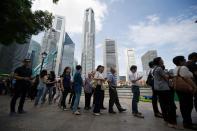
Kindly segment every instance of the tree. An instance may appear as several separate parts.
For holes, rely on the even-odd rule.
[[[0,3],[0,43],[6,45],[13,44],[11,43],[16,42],[21,44],[25,43],[27,39],[31,37],[31,35],[35,35],[39,33],[40,31],[44,31],[52,26],[52,23],[53,15],[47,11],[43,11],[39,10],[32,12],[31,8],[32,4],[32,0],[1,0]],[[59,0],[53,0],[54,4],[55,3]]]

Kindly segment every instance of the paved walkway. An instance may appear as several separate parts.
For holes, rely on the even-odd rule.
[[[0,96],[0,131],[159,131],[175,131],[175,129],[168,128],[164,123],[162,119],[156,118],[153,115],[151,103],[147,103],[141,102],[139,107],[141,112],[143,112],[145,116],[145,119],[141,119],[133,117],[130,110],[131,100],[129,99],[120,99],[122,106],[128,109],[128,111],[124,113],[117,113],[116,115],[108,114],[106,109],[101,116],[96,116],[92,115],[92,111],[85,111],[81,108],[82,116],[77,116],[73,115],[70,110],[68,111],[63,111],[58,108],[56,104],[50,105],[45,104],[44,106],[35,108],[32,101],[27,100],[25,104],[25,108],[27,112],[27,114],[18,115],[14,117],[10,117],[8,114],[9,112],[9,108],[10,96]],[[197,113],[193,111],[193,121],[197,124]],[[182,119],[179,111],[177,111],[179,116],[177,119],[179,124],[181,124]],[[84,99],[82,96],[81,100],[80,107],[84,107]],[[108,99],[106,97],[105,102],[106,100],[105,106],[107,107],[108,103]]]

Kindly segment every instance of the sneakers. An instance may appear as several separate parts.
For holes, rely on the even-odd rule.
[[[28,113],[26,111],[22,110],[23,111],[18,111],[18,114],[23,114]]]
[[[133,116],[140,118],[144,118],[145,117],[141,114],[143,113],[137,112],[139,113],[133,113]]]
[[[67,111],[69,110],[65,107],[63,107],[63,111]]]
[[[100,116],[102,114],[98,113],[94,113],[95,116]]]
[[[116,114],[116,112],[114,111],[109,111],[110,114]]]
[[[162,118],[163,118],[162,114],[160,113],[155,113],[155,117]]]
[[[122,108],[120,109],[119,110],[120,114],[121,113],[127,110]]]
[[[73,113],[76,115],[81,115],[79,111],[77,111]]]

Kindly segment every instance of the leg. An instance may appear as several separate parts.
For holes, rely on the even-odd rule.
[[[73,94],[73,92],[71,91],[69,99],[69,103],[70,105],[72,100]]]
[[[158,98],[157,91],[153,89],[152,92],[152,102],[153,110],[155,115],[159,113],[160,113],[158,107]]]
[[[93,112],[96,113],[100,113],[100,109],[101,99],[101,87],[102,86],[98,85],[97,86],[94,93],[95,95],[95,104]]]
[[[136,86],[132,86],[133,97],[132,102],[132,113],[138,113],[138,109],[139,95],[140,95],[139,92],[139,87]]]
[[[61,106],[63,106],[63,108],[66,108],[66,98],[68,94],[68,93],[65,89],[62,93],[62,97]]]
[[[52,103],[53,91],[53,87],[49,87],[49,98],[48,99],[50,105]]]
[[[70,108],[74,108],[73,107],[76,96],[74,92],[73,95],[72,100]]]
[[[43,93],[43,89],[39,89],[38,91],[37,89],[37,96],[36,96],[34,105],[37,106],[41,97]]]
[[[88,93],[85,93],[85,109],[89,108],[88,107]]]
[[[15,109],[16,101],[20,95],[20,87],[15,87],[15,91],[11,101],[10,104],[10,112],[15,112]]]
[[[109,102],[109,112],[114,112],[113,108],[114,102],[115,104],[115,98],[116,100],[115,95],[114,89],[109,89],[109,93],[110,97]]]
[[[194,106],[197,113],[197,91],[194,95]]]
[[[44,104],[46,100],[46,96],[48,91],[48,87],[45,87],[43,90],[43,92],[41,100],[42,100],[41,104]]]
[[[80,93],[75,92],[77,93],[75,93],[76,95],[73,107],[73,112],[76,112],[79,104],[80,98]]]
[[[122,108],[120,104],[118,94],[116,89],[115,91],[115,99],[116,97],[115,102],[116,106],[120,112],[122,109]]]
[[[100,99],[101,104],[100,102],[101,109],[102,109],[106,108],[104,106],[104,98],[105,94],[104,90],[101,90],[101,101]]]
[[[179,98],[180,108],[181,113],[183,118],[183,124],[186,125],[190,125],[192,124],[192,120],[191,115],[193,107],[193,98],[192,94],[185,93],[183,92],[177,91],[177,94]]]
[[[22,112],[23,111],[23,107],[25,102],[26,95],[28,90],[27,91],[27,87],[23,87],[22,90],[21,96],[18,108],[18,112]]]

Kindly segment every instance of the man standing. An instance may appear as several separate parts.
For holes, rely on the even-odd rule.
[[[116,113],[113,109],[113,107],[114,103],[115,103],[120,113],[124,111],[126,111],[126,109],[123,109],[120,104],[116,88],[117,86],[117,80],[116,82],[115,76],[116,70],[113,68],[110,69],[110,74],[108,75],[109,91],[110,98],[109,101],[109,113],[115,114]]]
[[[196,65],[197,59],[197,53],[196,52],[192,52],[194,53],[189,54],[188,59],[189,60],[186,64],[186,65],[193,74],[195,83],[197,84],[197,63]],[[195,93],[194,96],[194,106],[197,112],[197,93]]]
[[[23,108],[25,101],[25,99],[28,89],[29,88],[31,84],[31,83],[30,79],[31,81],[32,70],[29,68],[30,64],[30,59],[24,59],[23,64],[22,66],[15,69],[14,73],[14,77],[16,80],[15,87],[15,91],[10,104],[10,115],[14,115],[16,113],[15,110],[16,100],[17,102],[18,97],[20,97],[20,100],[18,108],[18,113],[21,114],[25,113],[25,110],[24,112]]]
[[[134,116],[140,118],[144,118],[144,117],[138,110],[138,104],[140,97],[140,91],[139,87],[140,89],[139,80],[143,79],[141,78],[143,77],[138,74],[140,73],[137,73],[137,67],[136,65],[132,65],[130,69],[131,73],[129,76],[129,79],[132,84],[132,91],[133,95],[132,106],[132,112]]]

